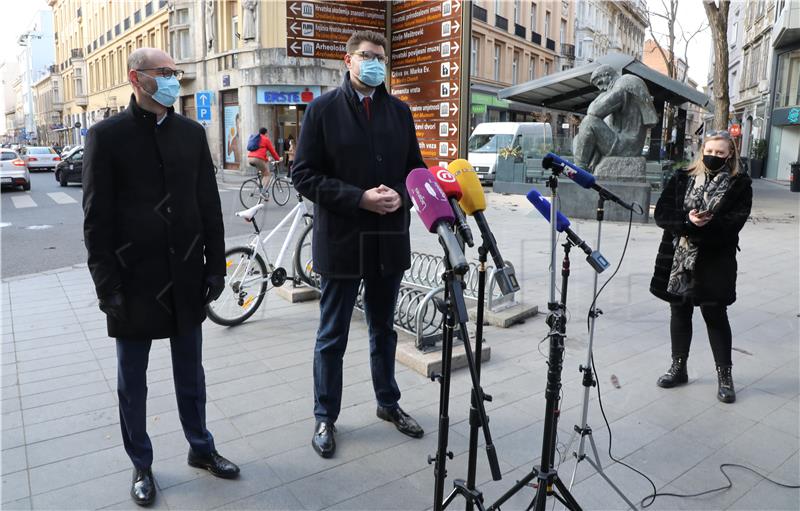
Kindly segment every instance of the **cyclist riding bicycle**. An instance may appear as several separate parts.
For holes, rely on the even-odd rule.
[[[248,152],[248,163],[257,168],[261,179],[262,186],[266,186],[269,182],[270,176],[270,167],[268,164],[270,155],[276,161],[280,159],[279,156],[267,135],[267,129],[263,127],[259,129],[258,149]],[[269,151],[269,156],[267,154]]]

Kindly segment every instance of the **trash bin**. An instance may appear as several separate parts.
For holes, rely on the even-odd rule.
[[[793,192],[800,192],[800,162],[796,162],[791,164],[790,178],[790,190]]]

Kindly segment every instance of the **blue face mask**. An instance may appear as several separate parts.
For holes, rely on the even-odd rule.
[[[381,63],[376,59],[362,61],[360,65],[359,78],[361,82],[370,87],[376,87],[384,82],[386,75],[386,70],[385,65]]]
[[[165,107],[171,107],[178,99],[180,92],[180,84],[177,78],[174,76],[167,78],[160,76],[156,77],[152,77],[156,80],[157,90],[151,94],[145,90],[146,93],[151,96],[153,100]]]

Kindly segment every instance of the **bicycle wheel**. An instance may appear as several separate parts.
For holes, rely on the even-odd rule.
[[[240,201],[243,206],[248,209],[258,204],[262,201],[262,190],[258,177],[249,179],[242,183],[239,195]]]
[[[283,206],[287,204],[291,195],[292,189],[291,183],[287,178],[276,177],[273,181],[271,189],[272,197],[275,203],[281,206]]]
[[[321,287],[320,276],[313,270],[312,251],[312,232],[313,224],[309,224],[304,228],[296,246],[294,254],[294,270],[296,277],[305,284],[318,289]]]
[[[220,297],[206,306],[207,316],[215,323],[226,326],[238,325],[254,314],[264,300],[268,285],[267,276],[267,268],[261,256],[246,247],[237,247],[226,251],[226,268],[225,287]]]

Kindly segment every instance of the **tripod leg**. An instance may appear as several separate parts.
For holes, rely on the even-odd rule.
[[[442,372],[439,377],[440,387],[439,420],[439,427],[437,441],[437,449],[434,460],[434,469],[435,481],[433,510],[439,511],[443,509],[444,486],[446,475],[446,458],[453,455],[447,451],[449,430],[449,401],[454,322],[453,310],[449,307],[445,314],[445,319],[443,333],[442,358]],[[444,304],[450,304],[447,287],[444,293]]]
[[[592,458],[587,456],[585,459],[590,463],[595,470],[615,491],[628,505],[632,509],[635,511],[637,508],[635,504],[629,500],[627,496],[622,491],[608,476],[605,472],[600,463],[596,446],[592,436],[590,436],[590,441],[597,461],[593,460]]]
[[[585,441],[586,435],[582,432],[580,432],[581,437],[579,443],[579,449],[575,454],[576,462],[571,478],[569,486],[570,490],[573,486],[575,481],[578,468],[580,463],[585,457]],[[593,441],[592,443],[593,447],[594,447]],[[595,453],[596,455],[596,448]]]
[[[559,493],[561,497],[560,501],[571,511],[582,511],[582,509],[570,492],[558,476],[553,479],[553,483],[555,487],[555,490]]]

